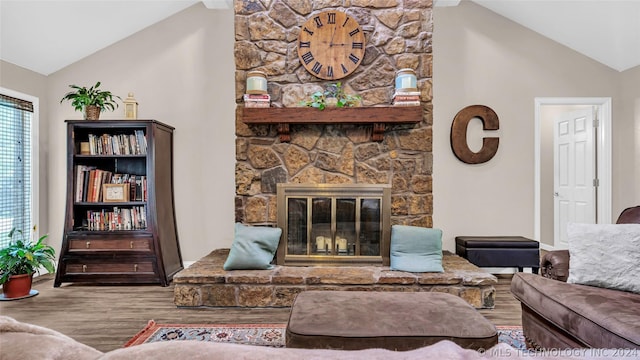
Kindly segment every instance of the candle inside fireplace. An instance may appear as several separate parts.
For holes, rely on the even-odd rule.
[[[322,236],[317,236],[316,239],[316,247],[318,251],[325,250],[325,238]]]
[[[346,251],[347,247],[347,241],[345,238],[337,237],[336,240],[339,252],[340,251]]]

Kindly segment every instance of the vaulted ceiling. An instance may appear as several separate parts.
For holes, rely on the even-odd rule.
[[[88,1],[66,0],[0,0],[0,59],[42,74],[48,75],[124,38],[199,2],[203,2],[212,11],[232,8],[232,0],[96,0]],[[478,4],[616,70],[621,71],[640,65],[640,1],[622,0],[590,1],[584,0],[470,0]],[[436,6],[457,6],[460,0],[435,0]]]

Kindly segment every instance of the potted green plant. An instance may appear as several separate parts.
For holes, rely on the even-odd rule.
[[[115,100],[116,98],[122,100],[119,96],[113,95],[110,91],[98,89],[102,83],[98,81],[96,84],[88,88],[75,85],[68,85],[75,91],[71,91],[64,95],[60,102],[61,103],[66,100],[71,102],[76,111],[84,111],[85,119],[90,120],[98,120],[100,113],[106,110],[115,110],[118,106]]]
[[[33,274],[40,271],[40,267],[44,267],[48,273],[54,272],[55,250],[50,246],[43,242],[47,235],[41,236],[35,243],[31,239],[27,239],[21,230],[14,228],[8,234],[10,241],[9,246],[0,250],[0,283],[3,287],[3,294],[5,298],[17,298],[26,296],[30,294]],[[19,237],[13,238],[18,233]]]
[[[349,94],[345,93],[341,83],[328,84],[324,91],[318,91],[312,94],[309,100],[303,101],[300,104],[304,106],[318,108],[316,109],[323,110],[327,107],[351,107],[360,105],[361,96]]]

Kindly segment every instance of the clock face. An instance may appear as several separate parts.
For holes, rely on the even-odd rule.
[[[304,68],[316,77],[327,80],[341,79],[352,73],[361,63],[365,53],[365,37],[358,23],[344,12],[332,10],[319,13],[312,16],[302,25],[298,40],[298,56]]]

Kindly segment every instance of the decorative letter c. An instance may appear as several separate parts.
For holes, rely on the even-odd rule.
[[[499,130],[499,120],[497,114],[489,107],[482,105],[472,105],[464,108],[457,113],[452,123],[451,132],[451,146],[454,153],[457,158],[462,161],[469,164],[477,164],[486,162],[493,158],[497,152],[499,141],[499,137],[483,137],[483,145],[479,152],[475,153],[468,147],[467,138],[467,128],[470,121],[475,117],[480,118],[483,124],[483,130]]]

